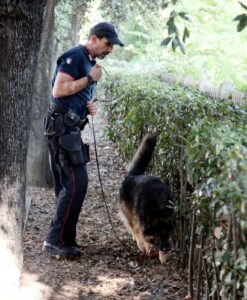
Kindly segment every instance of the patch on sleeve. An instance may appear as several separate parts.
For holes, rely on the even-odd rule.
[[[67,64],[72,64],[72,58],[67,58],[66,61]]]

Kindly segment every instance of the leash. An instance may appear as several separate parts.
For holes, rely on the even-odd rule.
[[[103,187],[100,171],[99,164],[97,149],[96,140],[96,136],[94,127],[93,116],[91,116],[92,122],[92,130],[94,143],[94,147],[95,153],[96,161],[98,176],[100,184],[101,192],[104,203],[107,213],[110,224],[113,232],[115,236],[118,241],[124,248],[129,255],[131,255],[131,251],[130,247],[125,244],[118,236],[114,227],[111,216],[110,215],[109,208],[107,203],[106,198]]]
[[[97,147],[95,130],[94,128],[93,115],[91,115],[92,125],[92,129],[94,144],[94,146],[96,161],[98,176],[100,184],[101,192],[104,203],[107,213],[110,224],[113,232],[115,236],[119,243],[130,256],[133,256],[132,250],[131,249],[125,242],[121,240],[117,234],[112,221],[110,214],[103,187],[100,170],[98,156]],[[120,99],[117,97],[112,98],[114,99],[108,100],[103,100],[95,98],[94,101],[103,102],[112,102]],[[141,256],[140,255],[136,258],[139,262],[143,262],[143,257],[145,261],[145,256]],[[108,77],[110,77],[109,73],[101,66],[100,66],[105,72],[106,73]]]
[[[113,102],[113,101],[121,99],[122,98],[120,98],[116,96],[117,97],[115,97],[112,99],[108,100],[104,100],[96,98],[93,100],[95,101],[109,103],[109,102]],[[105,73],[109,79],[110,80],[111,80],[111,76],[110,75],[104,67],[100,65],[98,65]]]
[[[96,98],[95,97],[94,101],[103,102],[107,102],[105,103],[116,101],[114,100],[118,100],[118,97],[114,97],[113,99],[107,100],[103,100]]]

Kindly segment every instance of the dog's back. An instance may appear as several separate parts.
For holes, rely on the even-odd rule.
[[[143,139],[130,164],[127,175],[122,184],[120,190],[120,210],[122,214],[122,219],[136,241],[140,250],[149,252],[152,246],[162,251],[168,250],[169,246],[169,233],[171,229],[171,225],[168,218],[172,213],[171,203],[172,199],[170,191],[166,184],[156,177],[147,175],[143,175],[152,158],[156,143],[156,139],[152,134],[147,134]]]

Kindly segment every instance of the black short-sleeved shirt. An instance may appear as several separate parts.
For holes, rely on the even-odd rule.
[[[84,46],[80,45],[71,49],[66,52],[58,58],[57,63],[56,69],[53,78],[52,83],[52,87],[53,87],[57,73],[61,72],[65,73],[69,75],[75,80],[85,77],[89,73],[91,68],[97,63],[91,57],[87,49]],[[85,118],[87,114],[87,110],[86,106],[87,102],[92,100],[93,92],[96,84],[94,83],[74,94],[69,96],[58,98],[51,97],[51,102],[59,105],[68,109],[71,109],[81,117]]]

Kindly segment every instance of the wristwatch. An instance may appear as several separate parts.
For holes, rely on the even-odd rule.
[[[86,76],[88,80],[88,85],[92,84],[96,82],[91,75],[87,74],[89,75]]]

